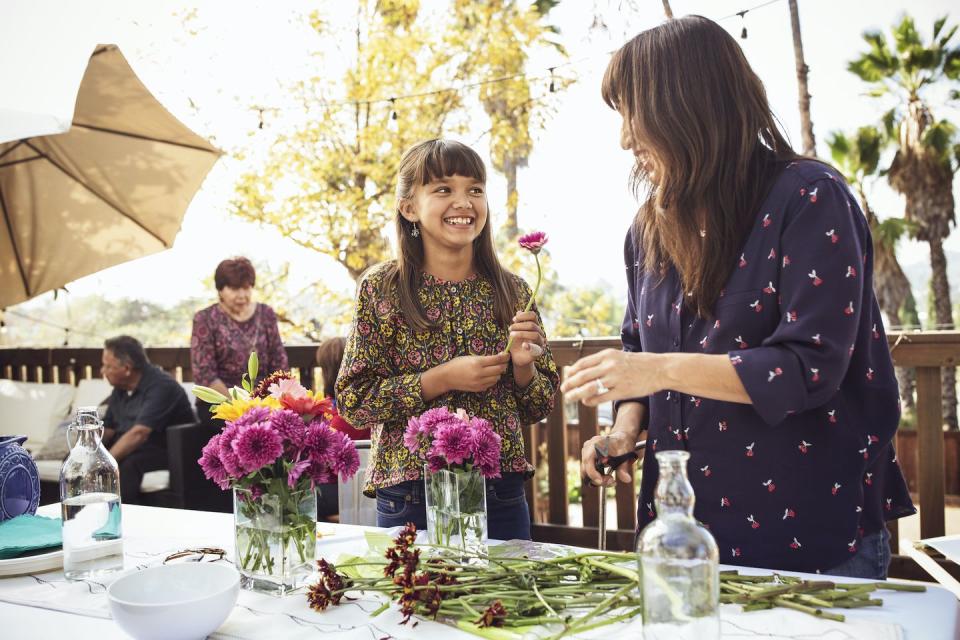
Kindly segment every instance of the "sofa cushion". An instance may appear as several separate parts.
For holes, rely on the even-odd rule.
[[[169,471],[165,470],[158,470],[145,473],[141,485],[141,493],[150,493],[165,490],[169,487],[170,477]],[[62,465],[62,461],[56,460],[35,460],[38,469],[40,480],[46,482],[59,483],[59,476]]]
[[[38,451],[51,435],[57,425],[67,417],[76,390],[72,385],[66,384],[20,382],[0,378],[0,432],[4,435],[26,435],[28,439],[25,444],[27,450]]]
[[[94,378],[92,379],[83,379],[78,382],[71,408],[70,417],[75,416],[76,412],[79,407],[91,406],[98,406],[100,409],[99,413],[102,419],[106,409],[106,402],[113,390],[113,386],[103,378]]]

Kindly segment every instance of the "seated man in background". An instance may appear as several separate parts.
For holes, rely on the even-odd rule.
[[[194,422],[195,418],[188,398],[182,386],[167,373],[150,363],[139,341],[129,336],[119,336],[105,340],[102,358],[101,374],[115,388],[108,399],[108,408],[104,420],[104,442],[119,465],[121,498],[125,504],[137,504],[140,499],[140,488],[144,473],[167,468],[168,460],[165,429],[169,426]]]

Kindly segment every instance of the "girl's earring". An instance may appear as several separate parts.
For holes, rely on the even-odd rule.
[[[410,234],[413,238],[417,238],[421,235],[416,222],[412,222],[412,227],[410,233]]]

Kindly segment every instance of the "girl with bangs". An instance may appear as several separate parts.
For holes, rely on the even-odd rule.
[[[647,441],[638,511],[638,531],[655,517],[653,494],[659,473],[654,453],[670,448],[689,451],[689,476],[696,493],[695,517],[708,526],[718,543],[722,563],[884,579],[891,556],[885,522],[914,512],[891,442],[899,421],[898,388],[872,282],[872,242],[867,222],[841,175],[827,164],[797,156],[780,131],[761,84],[734,39],[722,27],[700,16],[687,16],[641,33],[614,54],[603,79],[602,98],[623,117],[620,145],[634,154],[633,189],[644,196],[626,238],[624,249],[629,299],[621,333],[623,348],[585,357],[573,366],[562,390],[588,405],[617,400],[615,426],[605,443],[611,456],[631,451],[645,429]],[[582,470],[595,483],[615,481],[594,471],[596,437],[583,445]],[[617,478],[627,482],[630,476],[621,468]]]
[[[414,522],[420,530],[427,528],[422,464],[402,443],[407,420],[433,407],[461,408],[492,423],[501,439],[501,478],[487,481],[488,536],[499,539],[530,539],[530,517],[523,484],[533,469],[525,457],[520,425],[538,422],[550,414],[559,379],[536,308],[522,312],[532,293],[525,281],[503,269],[494,251],[485,185],[487,173],[479,154],[459,142],[431,139],[413,146],[404,153],[398,168],[396,225],[398,258],[372,268],[359,282],[354,320],[336,387],[342,415],[357,428],[371,426],[371,461],[365,481],[365,494],[377,498],[378,526],[389,527]],[[514,337],[509,353],[504,352],[509,338]]]

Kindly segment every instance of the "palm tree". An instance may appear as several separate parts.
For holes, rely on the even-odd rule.
[[[937,329],[953,329],[952,308],[943,243],[955,221],[952,185],[960,155],[955,126],[944,120],[936,121],[927,100],[928,88],[954,82],[960,78],[960,48],[950,45],[958,26],[945,28],[947,17],[935,20],[931,41],[924,43],[911,17],[905,16],[893,29],[894,49],[890,48],[882,32],[868,32],[863,35],[870,49],[848,64],[849,71],[872,85],[870,95],[877,97],[893,96],[897,102],[884,118],[885,127],[896,142],[897,151],[887,174],[889,184],[906,198],[906,214],[914,237],[929,244],[935,314],[934,324]],[[943,372],[943,414],[945,422],[952,431],[957,429],[955,368],[946,368]],[[958,91],[954,88],[951,93],[955,98]]]
[[[883,135],[875,126],[862,127],[850,138],[841,132],[833,132],[827,140],[834,163],[843,173],[859,197],[873,237],[874,257],[873,281],[879,304],[892,326],[918,325],[916,305],[909,282],[896,257],[896,244],[908,226],[902,218],[888,218],[881,222],[876,216],[866,195],[866,180],[877,174],[881,151],[884,144]],[[908,368],[897,368],[897,376],[904,408],[911,411],[914,406],[915,371]]]
[[[808,88],[807,77],[809,69],[805,62],[802,43],[797,0],[789,0],[788,4],[790,13],[799,96],[799,106],[801,122],[801,130],[803,149],[803,154],[811,157],[816,155],[815,141],[810,113],[810,96]]]

